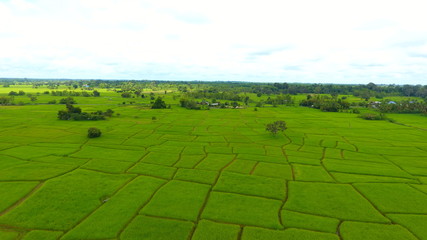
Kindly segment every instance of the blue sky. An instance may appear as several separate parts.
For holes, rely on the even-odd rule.
[[[140,79],[187,80],[332,83],[427,84],[427,18],[425,1],[419,0],[356,0],[310,0],[289,1],[265,0],[261,1],[223,0],[208,1],[182,0],[178,1],[94,0],[0,0],[0,77],[55,78]]]

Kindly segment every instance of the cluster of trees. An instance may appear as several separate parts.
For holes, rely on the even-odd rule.
[[[374,105],[374,107],[378,108],[379,111],[385,113],[427,113],[427,103],[415,100],[410,100],[394,101],[386,100],[376,105]]]
[[[82,112],[81,108],[77,107],[75,107],[71,104],[66,104],[66,110],[62,110],[58,111],[58,119],[61,120],[73,120],[77,121],[94,120],[104,120],[107,118],[105,117],[110,117],[113,115],[114,111],[108,108],[105,112],[99,111],[89,113],[87,112]]]
[[[375,113],[362,113],[364,114],[360,114],[359,117],[366,120],[383,120],[387,119],[385,115],[382,113],[379,114]]]
[[[180,106],[189,109],[198,110],[202,110],[202,106],[208,107],[205,105],[200,105],[195,99],[181,98],[179,102],[180,102]]]
[[[162,99],[161,97],[157,97],[157,98],[154,102],[151,107],[153,109],[163,109],[170,108],[170,104],[168,107],[166,104]]]
[[[78,92],[74,91],[62,90],[64,91],[51,91],[50,94],[53,96],[75,96],[92,97],[100,97],[100,92],[99,92],[96,90],[95,89],[92,93],[85,91]],[[45,91],[44,94],[49,94],[49,92],[50,91]]]
[[[249,100],[248,96],[241,95],[240,96],[238,92],[232,91],[220,91],[213,87],[211,87],[206,89],[188,92],[184,95],[188,98],[205,99],[214,99],[221,100],[238,101],[245,102],[245,104],[247,104]]]
[[[11,91],[7,94],[10,96],[21,96],[25,95],[25,92],[21,90],[19,92]]]
[[[176,89],[181,92],[191,94],[187,97],[199,98],[228,100],[233,101],[243,101],[241,93],[255,93],[260,95],[269,94],[306,94],[310,93],[319,94],[331,94],[352,95],[366,99],[373,97],[380,98],[390,96],[401,96],[427,98],[427,85],[377,85],[373,83],[365,84],[312,84],[290,83],[258,83],[236,82],[216,82],[186,81],[179,82],[171,81],[142,80],[138,81],[100,80],[78,80],[60,79],[56,80],[34,79],[12,79],[2,78],[0,84],[7,88],[11,85],[31,85],[35,88],[45,85],[52,89],[56,89],[61,85],[69,86],[69,89],[84,88],[89,90],[94,87],[112,89],[120,89],[123,91],[140,91],[147,88],[155,90],[164,89]]]
[[[299,94],[313,93],[318,94],[330,94],[353,95],[364,99],[368,99],[371,97],[375,97],[380,98],[388,96],[403,96],[427,98],[427,85],[393,85],[395,84],[387,85],[377,85],[373,83],[356,85],[354,84],[309,84],[287,83],[274,83],[272,84],[253,84],[251,92],[259,94],[290,94],[294,95]]]
[[[330,97],[326,95],[307,95],[306,99],[301,101],[299,106],[309,107],[319,109],[326,112],[337,112],[342,110],[349,109],[350,105],[348,102],[340,98],[332,97]]]
[[[266,101],[263,103],[268,104],[270,104],[274,106],[277,105],[292,105],[294,104],[294,100],[292,96],[289,94],[285,94],[287,95],[280,94],[282,95],[279,95],[274,98],[268,97]]]
[[[0,96],[0,105],[11,105],[13,102],[13,97]]]

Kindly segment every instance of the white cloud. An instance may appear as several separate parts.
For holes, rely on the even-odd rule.
[[[155,1],[121,0],[12,0],[0,2],[0,77],[14,77],[156,79],[176,79],[277,81],[324,82],[348,83],[353,82],[367,83],[371,81],[378,83],[414,83],[426,84],[427,42],[427,17],[423,10],[424,2],[419,0],[395,1],[350,1],[328,0],[277,1],[273,0],[255,1],[233,0],[202,1],[188,0],[175,1],[159,0]]]

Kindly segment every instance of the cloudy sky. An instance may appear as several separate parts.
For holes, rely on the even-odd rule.
[[[0,0],[0,77],[114,79],[208,80],[233,81],[297,82],[318,83],[364,83],[427,84],[427,2],[423,0],[263,0],[216,0],[212,1],[196,0],[40,0]]]

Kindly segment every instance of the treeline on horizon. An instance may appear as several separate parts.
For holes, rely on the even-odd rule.
[[[243,93],[268,94],[289,94],[293,95],[302,94],[320,94],[343,95],[353,95],[360,98],[369,99],[370,97],[383,98],[389,96],[398,96],[427,98],[427,85],[397,85],[393,84],[387,85],[376,85],[375,83],[361,84],[323,84],[317,83],[313,84],[301,83],[264,83],[242,82],[180,81],[135,80],[130,81],[120,80],[55,80],[33,79],[0,79],[0,84],[4,87],[12,85],[32,85],[36,88],[39,86],[46,85],[52,89],[57,89],[58,86],[65,85],[75,89],[85,87],[90,88],[104,88],[119,89],[123,91],[127,91],[140,90],[146,88],[161,90],[175,88],[182,92],[192,92],[193,95],[203,96],[203,93],[210,95],[209,93],[225,93],[227,92],[236,94]]]

